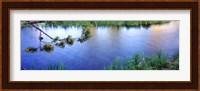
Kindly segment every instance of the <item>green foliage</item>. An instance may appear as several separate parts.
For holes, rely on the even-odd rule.
[[[45,24],[43,25],[47,27],[50,26],[56,27],[59,26],[65,27],[70,26],[84,26],[82,27],[87,26],[139,26],[154,25],[168,23],[170,22],[168,21],[123,21],[107,20],[103,21],[104,20],[100,21],[44,21],[37,24],[42,24],[40,23]],[[26,27],[31,27],[31,25],[27,24],[22,21],[21,24],[21,28]]]
[[[53,42],[55,42],[59,40],[59,36],[55,36],[57,37],[53,38]]]
[[[55,45],[61,47],[59,48],[64,48],[65,46],[65,40],[63,40],[61,41],[56,43]]]
[[[120,64],[120,58],[116,57],[118,58],[115,58],[112,64],[105,67],[105,69],[113,69],[114,70],[118,69],[122,69],[124,68],[117,64]]]
[[[59,46],[57,47],[64,48],[65,46],[65,44],[72,45],[73,45],[75,41],[82,43],[86,41],[87,40],[92,37],[91,30],[92,32],[92,30],[91,26],[85,26],[81,27],[83,28],[81,37],[75,38],[74,38],[70,35],[69,34],[67,38],[60,39],[58,36],[52,39],[52,41],[48,43],[49,42],[44,42],[40,40],[44,39],[41,37],[39,38],[40,42],[47,43],[42,46],[44,47],[41,47],[41,43],[39,48],[30,47],[28,47],[24,50],[26,50],[26,52],[32,52],[30,53],[34,52],[38,51],[36,50],[40,48],[41,51],[51,52],[54,48],[54,45]]]
[[[45,21],[45,26],[53,26],[54,27],[61,26],[65,27],[70,26],[86,26],[91,25],[91,22],[89,21]]]
[[[179,68],[179,53],[178,52],[174,54],[171,61],[171,66],[172,64],[171,69],[175,69],[178,70]]]
[[[78,42],[82,43],[92,37],[92,32],[91,34],[92,28],[89,26],[83,26],[83,29],[81,37],[77,39],[79,40],[76,41],[80,41]]]
[[[73,38],[71,38],[73,37],[69,35],[66,39],[66,43],[72,45],[74,44],[75,39]]]
[[[33,70],[35,68],[34,65],[34,61],[32,61],[30,68],[30,70]]]
[[[65,68],[63,64],[49,64],[48,68],[46,69],[51,70],[65,70]]]
[[[42,50],[43,50],[47,52],[51,52],[54,48],[55,47],[51,44],[44,44]]]
[[[62,25],[62,21],[45,21],[45,26],[51,26],[56,27],[60,25]]]
[[[21,24],[21,28],[30,27],[32,27],[30,24],[22,23]]]
[[[92,24],[96,26],[108,26],[106,25],[113,26],[121,26],[125,24],[125,22],[123,21],[93,21],[93,23]]]
[[[65,44],[73,45],[75,41],[74,37],[73,39],[71,35],[68,35],[68,37],[63,39],[57,40],[53,40],[53,42],[57,43],[55,45],[60,47],[63,48],[65,47]]]
[[[178,70],[179,68],[179,55],[180,54],[176,53],[171,57],[173,58],[169,58],[168,55],[169,54],[163,54],[162,50],[158,51],[156,55],[152,56],[144,57],[144,54],[140,55],[137,53],[133,56],[129,58],[126,58],[124,61],[117,57],[118,58],[114,59],[113,63],[110,63],[112,64],[106,66],[105,68],[104,66],[104,69],[109,70]]]
[[[65,64],[50,64],[46,67],[39,67],[39,69],[35,69],[35,66],[33,60],[32,63],[28,69],[25,70],[66,70],[65,66],[63,65]]]
[[[142,24],[142,21],[125,21],[125,24],[128,26],[138,26]]]

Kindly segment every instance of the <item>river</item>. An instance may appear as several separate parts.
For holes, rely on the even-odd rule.
[[[179,21],[170,21],[172,22],[160,25],[152,25],[149,27],[128,27],[120,26],[122,27],[104,26],[96,26],[92,32],[92,37],[88,40],[82,43],[76,42],[71,46],[66,44],[65,48],[55,47],[53,51],[51,52],[40,51],[33,53],[27,53],[25,49],[30,46],[34,46],[38,47],[40,42],[38,38],[39,36],[39,31],[32,27],[21,28],[21,65],[27,69],[31,67],[29,66],[33,66],[36,70],[41,68],[45,70],[49,64],[63,64],[67,70],[103,70],[105,66],[111,64],[113,60],[117,57],[124,59],[133,55],[136,53],[144,53],[144,56],[155,55],[157,51],[161,49],[164,53],[168,53],[170,57],[175,52],[179,51]],[[54,38],[58,36],[61,38],[65,38],[69,35],[72,35],[74,37],[80,37],[82,32],[82,27],[73,26],[65,27],[60,26],[56,27],[47,27],[37,26],[42,30]],[[42,33],[43,41],[50,41],[52,40],[43,34]]]

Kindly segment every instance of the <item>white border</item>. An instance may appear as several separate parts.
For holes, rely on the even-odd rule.
[[[10,10],[10,67],[10,81],[190,81],[190,10]],[[180,28],[179,37],[180,43],[179,41],[180,65],[179,63],[180,70],[176,71],[170,70],[159,70],[161,71],[156,70],[144,71],[146,70],[141,71],[137,70],[129,71],[122,71],[88,70],[79,70],[49,71],[20,71],[20,43],[20,20],[180,20]]]

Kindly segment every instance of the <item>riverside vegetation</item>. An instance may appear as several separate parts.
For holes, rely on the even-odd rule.
[[[135,27],[133,26],[147,26],[151,25],[160,24],[168,23],[170,21],[37,21],[40,22],[36,24],[41,25],[45,27],[52,26],[56,27],[59,26],[65,27],[70,26],[127,26],[127,27],[131,26]],[[31,25],[27,24],[23,21],[22,20],[21,25],[22,29],[24,27],[31,27]]]
[[[178,52],[174,54],[173,55],[170,59],[167,54],[164,54],[161,50],[159,51],[158,51],[156,55],[149,56],[145,57],[144,54],[140,55],[138,53],[134,54],[135,55],[129,58],[124,59],[126,60],[120,60],[120,58],[118,57],[115,59],[114,60],[110,65],[105,66],[105,68],[103,69],[110,70],[179,70],[179,54]]]

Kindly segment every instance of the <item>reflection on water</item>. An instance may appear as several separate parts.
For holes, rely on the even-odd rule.
[[[34,64],[35,69],[38,69],[42,67],[46,67],[50,64],[55,64],[59,63],[64,64],[66,69],[73,70],[100,70],[104,69],[105,65],[109,65],[113,60],[114,58],[118,57],[125,58],[131,56],[135,53],[141,53],[143,52],[145,56],[157,54],[155,53],[161,48],[164,53],[168,53],[170,57],[175,51],[176,53],[179,49],[179,21],[173,21],[169,23],[161,25],[153,25],[148,28],[144,27],[102,27],[104,26],[95,27],[94,31],[92,31],[92,37],[88,40],[82,43],[76,42],[71,46],[65,46],[65,48],[61,48],[57,47],[52,52],[48,53],[43,51],[39,52],[31,53],[27,53],[25,50],[26,47],[33,46],[38,46],[40,42],[38,39],[39,35],[39,31],[34,28],[21,28],[21,65],[26,68],[27,68]],[[77,27],[73,26],[64,28],[62,27],[44,27],[38,26],[48,34],[54,38],[58,36],[61,38],[66,38],[69,34],[76,38],[81,36],[82,31],[82,27]],[[42,34],[43,41],[51,41],[51,39]],[[41,68],[44,69],[46,68]]]

